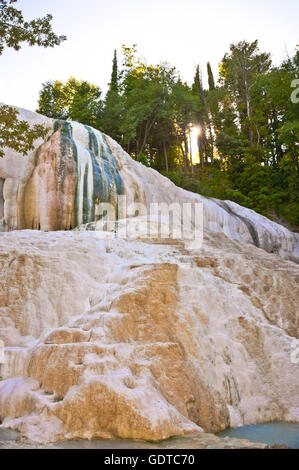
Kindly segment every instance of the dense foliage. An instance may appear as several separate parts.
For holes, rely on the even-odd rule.
[[[59,81],[48,82],[44,84],[40,95],[38,112],[52,118],[77,121],[90,126],[97,127],[101,125],[101,114],[102,110],[101,91],[97,86],[85,81],[79,81],[74,78],[70,78],[65,84]]]
[[[12,6],[18,0],[0,0],[0,55],[6,47],[12,48],[18,51],[21,47],[21,44],[25,42],[31,46],[36,45],[46,47],[53,47],[60,44],[67,38],[64,36],[57,36],[53,31],[51,25],[52,16],[49,14],[42,18],[34,19],[30,21],[25,21],[21,11]]]
[[[136,159],[147,165],[167,174],[175,183],[187,189],[213,197],[233,200],[270,217],[286,221],[296,229],[299,225],[299,165],[298,158],[299,124],[298,94],[293,87],[298,87],[299,52],[292,58],[286,58],[279,67],[272,67],[270,54],[260,52],[257,41],[250,43],[244,41],[232,45],[220,64],[219,81],[216,85],[210,64],[207,63],[208,89],[203,88],[200,68],[196,68],[194,80],[192,87],[182,81],[176,69],[165,63],[153,65],[137,58],[136,45],[130,48],[123,46],[123,62],[120,70],[115,50],[109,88],[103,103],[100,98],[100,90],[94,85],[70,79],[65,85],[58,81],[45,83],[40,94],[39,111],[51,117],[72,119],[95,126],[114,138]],[[198,152],[192,155],[191,132],[198,128],[197,142]]]
[[[0,0],[0,56],[6,47],[20,50],[22,43],[26,43],[31,46],[36,45],[46,47],[53,47],[60,44],[67,38],[64,36],[58,36],[53,32],[51,24],[52,16],[49,14],[42,18],[34,19],[30,21],[25,21],[21,11],[12,6],[18,0]],[[40,137],[44,138],[48,134],[48,129],[42,125],[36,125],[31,128],[26,121],[19,120],[17,109],[4,105],[0,107],[0,158],[4,153],[3,148],[6,147],[12,148],[24,155],[33,149],[33,144],[36,139]]]
[[[7,146],[12,149],[25,155],[34,148],[34,141],[39,138],[45,138],[48,133],[48,128],[42,125],[37,124],[30,128],[28,121],[18,119],[18,112],[16,109],[9,106],[4,105],[0,107],[0,158],[4,155],[3,147]]]

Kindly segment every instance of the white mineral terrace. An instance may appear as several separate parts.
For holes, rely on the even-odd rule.
[[[285,228],[254,212],[229,201],[219,201],[184,191],[156,172],[131,159],[118,144],[99,132],[76,123],[58,123],[28,111],[20,110],[22,117],[32,123],[46,122],[50,126],[49,139],[37,143],[37,151],[25,158],[9,150],[0,162],[0,328],[0,338],[5,344],[5,362],[0,365],[0,418],[2,430],[10,428],[19,431],[38,444],[74,439],[135,439],[158,441],[174,436],[194,436],[198,446],[222,446],[224,441],[202,433],[217,433],[229,427],[277,421],[299,422],[299,378],[297,358],[299,277],[297,236]],[[188,246],[181,237],[161,239],[160,231],[168,224],[161,218],[151,220],[156,231],[147,237],[148,221],[146,212],[152,203],[178,204],[203,202],[204,236],[202,246]],[[119,227],[136,233],[136,237],[123,237],[116,231],[90,231],[96,224],[98,205],[102,201],[116,207],[118,195],[126,196],[128,203],[138,203],[139,213],[119,221]]]

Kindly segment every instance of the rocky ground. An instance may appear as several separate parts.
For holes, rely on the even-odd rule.
[[[292,362],[293,342],[299,331],[297,314],[299,269],[297,265],[255,247],[230,240],[223,234],[207,233],[201,250],[187,250],[181,242],[173,240],[104,240],[99,232],[54,232],[20,231],[0,235],[0,336],[6,344],[6,364],[1,366],[0,397],[0,418],[5,426],[19,430],[32,440],[41,444],[68,439],[127,439],[159,441],[173,436],[217,432],[228,427],[257,422],[299,420],[298,386],[299,382],[298,366]],[[196,445],[236,445],[213,437],[199,437]],[[4,445],[19,446],[14,442]]]
[[[63,441],[52,444],[45,445],[32,442],[24,437],[13,431],[0,429],[0,449],[108,449],[198,449],[264,449],[269,447],[265,444],[261,444],[253,443],[247,440],[242,439],[228,438],[221,439],[212,434],[203,434],[191,437],[174,438],[157,443],[127,440],[77,440]]]

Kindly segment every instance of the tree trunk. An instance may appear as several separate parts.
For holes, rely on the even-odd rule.
[[[186,167],[189,168],[188,155],[188,138],[185,131],[184,132],[184,145],[185,151],[184,155],[185,157]]]
[[[163,147],[164,151],[165,163],[166,172],[168,173],[169,170],[168,165],[168,159],[167,148],[164,140],[163,142]]]
[[[177,129],[174,123],[173,126],[175,131],[177,144],[178,157],[177,155],[179,165],[179,169],[181,172],[181,162],[180,153],[181,145],[179,141],[179,138]],[[185,167],[184,160],[184,156],[182,152],[183,158],[183,164]]]
[[[185,151],[183,147],[182,143],[180,143],[180,147],[183,157],[183,162],[184,170],[188,169],[187,168],[187,160]]]
[[[246,105],[247,114],[249,125],[249,138],[251,146],[255,145],[254,144],[253,139],[253,133],[251,123],[251,111],[249,93],[248,81],[247,79],[246,72],[244,77],[245,87]]]
[[[191,170],[192,176],[194,172],[193,163],[192,147],[191,135],[191,131],[189,134],[189,146],[190,156]]]
[[[214,142],[213,138],[212,129],[210,118],[209,119],[209,133],[210,137],[211,153],[211,164],[213,164],[214,160]]]
[[[202,142],[200,134],[198,137],[198,147],[199,151],[200,159],[201,168],[204,168],[204,152]]]
[[[138,153],[139,156],[143,151],[145,147],[149,133],[155,121],[155,117],[152,121],[147,120],[145,129],[144,138],[141,147]]]

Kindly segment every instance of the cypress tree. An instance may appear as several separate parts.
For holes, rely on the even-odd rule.
[[[114,50],[113,64],[112,71],[110,87],[110,90],[113,91],[117,92],[118,90],[118,67],[117,56],[117,52],[118,51]]]
[[[193,89],[197,92],[201,99],[204,105],[205,101],[205,97],[201,79],[200,68],[197,64],[195,76],[194,78]]]
[[[104,105],[104,109],[102,119],[102,130],[107,134],[119,142],[121,141],[120,122],[121,122],[120,118],[122,106],[121,102],[118,67],[117,52],[115,49],[114,53],[112,69],[111,80],[109,84],[109,88],[107,92]]]
[[[215,90],[215,83],[213,73],[209,61],[207,64],[208,77],[209,89],[210,91]]]

